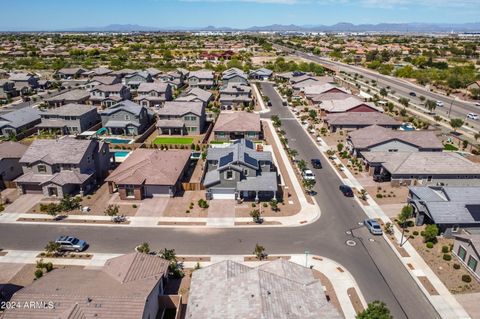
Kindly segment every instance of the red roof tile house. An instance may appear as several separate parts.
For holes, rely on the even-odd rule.
[[[160,150],[144,149],[140,148],[131,153],[119,167],[109,175],[106,180],[108,183],[110,194],[117,190],[122,200],[130,199],[137,200],[141,200],[146,197],[160,196],[173,197],[181,187],[180,183],[189,165],[191,152],[188,150],[170,150],[166,151]]]

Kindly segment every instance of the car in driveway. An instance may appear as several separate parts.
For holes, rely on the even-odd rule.
[[[375,219],[366,219],[365,221],[364,219],[364,224],[370,232],[371,234],[376,235],[382,235],[383,232],[381,227]]]
[[[54,242],[60,245],[59,251],[71,251],[80,252],[85,250],[88,246],[86,242],[86,241],[77,238],[72,236],[59,236]]]
[[[321,169],[322,167],[322,165],[320,159],[311,159],[311,163],[313,168],[317,169]]]
[[[410,92],[409,95],[413,97],[416,97],[416,93],[414,92]]]
[[[344,196],[349,197],[353,197],[354,195],[352,188],[349,186],[344,184],[339,186],[339,190],[343,193]]]
[[[302,173],[302,178],[305,180],[315,180],[315,174],[309,169],[305,169]]]
[[[479,115],[475,113],[468,113],[467,118],[474,120],[478,120],[479,119]]]

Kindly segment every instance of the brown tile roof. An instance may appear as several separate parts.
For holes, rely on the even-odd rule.
[[[125,160],[106,180],[111,181],[117,184],[126,184],[137,185],[141,184],[152,185],[174,185],[180,177],[188,161],[191,154],[190,150],[172,150],[164,151],[160,150],[142,149],[140,148],[131,153]]]
[[[20,143],[9,141],[7,142],[0,143],[0,160],[6,158],[21,158],[28,148],[29,147],[25,145]]]
[[[383,113],[377,112],[347,112],[345,113],[335,113],[327,114],[324,121],[331,125],[381,125],[400,125],[402,124],[391,117]]]
[[[214,129],[215,132],[220,131],[233,132],[231,131],[240,132],[244,132],[251,131],[258,132],[261,130],[260,119],[260,115],[255,113],[245,112],[221,112],[215,124]]]
[[[162,275],[168,271],[169,262],[161,258],[151,258],[149,255],[138,253],[129,254],[109,259],[105,264],[103,268],[103,271],[111,276],[119,282],[124,283],[149,278],[159,278],[159,274]]]

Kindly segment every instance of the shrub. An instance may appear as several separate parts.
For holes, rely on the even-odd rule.
[[[132,208],[134,208],[134,209],[138,207],[135,203],[134,205],[133,203]]]
[[[265,201],[262,205],[264,208],[268,207],[268,205]]]
[[[470,283],[471,281],[471,276],[467,274],[463,274],[461,278],[463,282]]]
[[[453,257],[449,254],[444,254],[443,256],[443,260],[448,261],[450,261],[452,258]]]
[[[44,265],[47,272],[51,272],[49,271],[53,270],[53,264],[50,262],[49,262]]]
[[[35,270],[34,274],[36,279],[38,279],[42,277],[43,275],[43,271],[42,269],[38,269],[36,270]],[[463,280],[463,277],[462,278]]]
[[[457,270],[460,269],[460,264],[456,263],[454,263],[453,266],[453,268]]]
[[[419,234],[419,232],[417,231],[413,231],[413,235],[416,236],[420,235]]]
[[[377,193],[376,196],[376,198],[380,198],[379,199],[383,198],[383,195],[381,193]]]
[[[424,242],[431,242],[435,243],[437,242],[438,228],[435,224],[431,224],[426,226],[423,237],[424,237]]]
[[[198,202],[198,206],[201,208],[205,209],[209,207],[209,206],[206,200],[202,199],[199,199]]]
[[[442,245],[442,253],[444,253],[445,254],[449,252],[450,250],[449,246],[444,245],[443,247]]]
[[[426,247],[430,249],[433,248],[434,244],[431,242],[427,242],[426,245]]]

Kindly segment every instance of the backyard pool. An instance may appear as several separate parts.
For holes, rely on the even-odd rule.
[[[130,144],[134,141],[132,139],[114,138],[106,138],[102,140],[104,141],[111,144]]]
[[[399,129],[405,131],[412,131],[416,130],[415,126],[414,126],[410,123],[402,123],[402,124]]]
[[[127,157],[130,153],[130,151],[114,151],[115,158],[123,158]]]

